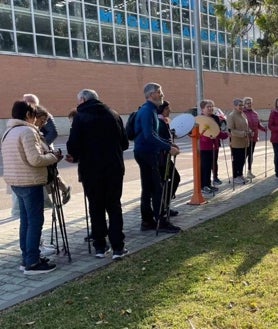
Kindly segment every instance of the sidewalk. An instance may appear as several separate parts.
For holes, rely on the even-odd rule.
[[[72,262],[68,263],[68,257],[61,252],[53,257],[57,265],[57,270],[48,274],[28,277],[19,271],[20,257],[18,234],[19,220],[10,218],[10,209],[0,210],[0,228],[1,232],[0,247],[0,310],[2,310],[54,288],[112,262],[111,255],[104,259],[96,259],[92,248],[92,254],[88,254],[88,245],[83,241],[86,234],[86,226],[84,204],[84,197],[82,193],[72,195],[71,201],[64,208],[66,226]],[[240,186],[235,185],[234,191],[227,177],[226,164],[222,149],[219,155],[219,177],[224,181],[215,196],[204,197],[208,200],[207,204],[196,206],[186,204],[191,200],[193,187],[192,169],[185,169],[180,171],[181,181],[176,198],[171,205],[180,212],[179,216],[172,218],[173,223],[180,226],[185,230],[240,206],[272,193],[278,189],[278,181],[273,175],[273,160],[272,148],[268,146],[268,166],[267,177],[265,177],[265,150],[262,142],[257,144],[256,148],[253,168],[256,178],[248,184]],[[169,238],[169,234],[162,233],[156,236],[154,231],[140,232],[140,211],[139,207],[140,195],[140,179],[124,184],[122,201],[126,239],[126,245],[131,254],[137,251],[164,239]],[[45,213],[44,239],[50,242],[50,237],[52,212],[49,208]]]

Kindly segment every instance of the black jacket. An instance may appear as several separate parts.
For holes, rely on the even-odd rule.
[[[67,147],[68,153],[73,156],[74,160],[79,163],[79,171],[82,180],[88,178],[95,178],[100,175],[119,174],[124,174],[123,150],[128,148],[128,141],[123,124],[122,120],[118,113],[109,109],[105,104],[97,100],[90,100],[80,104],[77,108],[77,113],[73,120]]]

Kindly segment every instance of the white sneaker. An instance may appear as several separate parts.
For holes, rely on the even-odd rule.
[[[248,171],[247,176],[247,178],[251,179],[257,177],[250,171]]]
[[[39,248],[41,252],[41,254],[40,252],[41,257],[46,257],[52,255],[56,253],[56,249],[55,246],[51,245],[45,246],[47,245],[43,245]]]
[[[233,181],[235,184],[244,184],[245,183],[243,179],[242,178],[238,176],[239,177],[234,178]]]

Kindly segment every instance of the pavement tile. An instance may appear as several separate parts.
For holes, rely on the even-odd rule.
[[[84,196],[81,192],[72,195],[71,201],[63,208],[64,212],[69,248],[72,259],[71,263],[63,250],[63,242],[58,228],[60,253],[49,258],[57,263],[57,269],[51,273],[27,277],[18,270],[21,258],[20,254],[18,236],[19,220],[10,217],[10,209],[0,210],[0,228],[1,232],[0,247],[0,311],[61,285],[69,281],[80,277],[112,262],[110,254],[104,259],[95,259],[93,247],[92,254],[88,253],[88,245],[83,238],[87,236],[84,205]],[[273,155],[270,147],[268,152],[271,164],[266,172],[264,147],[256,145],[256,158],[254,159],[253,170],[257,177],[252,182],[245,185],[232,187],[231,179],[227,174],[222,150],[220,150],[219,171],[220,177],[223,182],[215,196],[204,196],[208,202],[203,205],[190,205],[193,189],[192,169],[185,169],[180,171],[181,181],[176,198],[172,203],[172,207],[180,212],[178,216],[171,219],[174,224],[181,226],[185,230],[240,206],[277,191],[278,182],[273,175]],[[157,237],[154,231],[140,232],[140,183],[139,179],[134,181],[124,183],[122,202],[124,221],[124,230],[126,237],[126,244],[131,254],[169,237],[172,235],[160,233]],[[43,231],[43,236],[46,243],[50,242],[51,235],[52,213],[51,209],[46,209],[45,214],[45,223]]]

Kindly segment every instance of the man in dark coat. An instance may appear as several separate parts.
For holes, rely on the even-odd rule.
[[[100,101],[98,95],[94,90],[84,89],[79,92],[77,96],[79,104],[77,108],[77,113],[73,120],[69,138],[67,144],[68,155],[67,158],[70,162],[78,162],[79,175],[89,202],[89,211],[91,219],[93,245],[96,251],[96,257],[103,258],[109,249],[106,240],[107,234],[113,250],[113,260],[121,259],[128,251],[124,247],[123,219],[121,201],[124,171],[123,150],[128,149],[128,141],[122,121],[118,114]],[[107,225],[106,218],[106,212],[108,213],[109,225]]]

